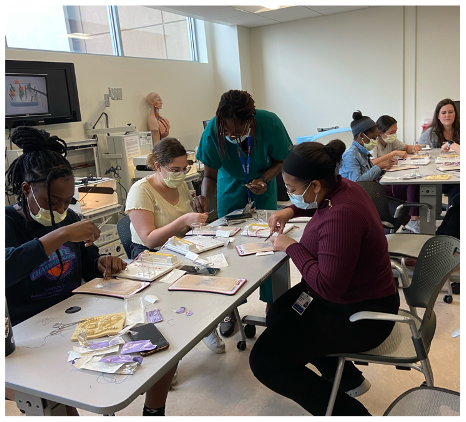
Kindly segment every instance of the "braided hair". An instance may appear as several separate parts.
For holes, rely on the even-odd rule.
[[[256,123],[254,116],[256,112],[253,98],[248,92],[239,90],[230,90],[222,95],[216,112],[216,122],[217,140],[220,154],[225,156],[226,150],[225,125],[225,119],[231,119],[235,117],[243,124],[251,120],[251,137],[254,146],[256,135]],[[235,132],[237,129],[235,123]]]
[[[50,211],[51,220],[53,229],[57,229],[51,204],[50,191],[51,182],[56,179],[63,177],[68,177],[73,176],[71,166],[66,158],[67,152],[67,147],[65,142],[56,136],[51,136],[48,132],[30,127],[23,126],[17,128],[12,135],[11,139],[13,143],[23,150],[23,154],[13,161],[6,173],[7,182],[6,189],[7,196],[15,196],[18,204],[21,208],[23,212],[27,227],[28,223],[27,215],[28,211],[26,198],[22,190],[22,182],[35,183],[40,183],[46,187],[48,207]],[[61,267],[59,281],[63,272],[63,265],[60,253],[57,249],[56,253]]]

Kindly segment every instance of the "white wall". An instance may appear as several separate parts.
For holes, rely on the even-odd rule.
[[[358,109],[375,120],[382,114],[388,114],[398,119],[400,138],[411,144],[418,135],[425,115],[424,110],[433,110],[437,102],[448,95],[459,100],[459,7],[423,7],[407,8],[400,7],[375,7],[349,12],[254,28],[250,30],[252,71],[254,97],[258,106],[277,113],[284,123],[292,139],[317,133],[317,127],[349,126],[353,111]],[[441,75],[451,71],[452,79],[439,83]],[[445,43],[445,27],[450,28],[446,32],[454,41]],[[415,55],[415,66],[411,65],[411,54]],[[413,129],[404,134],[405,126]],[[413,25],[417,25],[417,31],[410,31]],[[409,20],[405,22],[406,13]]]
[[[178,138],[188,149],[197,146],[203,128],[202,121],[208,119],[215,113],[217,96],[211,83],[214,76],[213,64],[187,62],[88,55],[80,54],[6,49],[5,59],[19,60],[73,62],[75,66],[82,122],[52,125],[43,128],[67,141],[85,139],[83,122],[90,118],[110,86],[121,87],[123,91],[123,101],[110,101],[110,107],[106,109],[111,127],[124,126],[128,123],[135,124],[138,130],[147,130],[147,118],[149,110],[144,98],[148,93],[154,91],[160,94],[164,102],[161,114],[169,119],[172,128],[169,134]],[[97,127],[104,127],[104,116]],[[99,141],[104,137],[99,136]]]
[[[436,104],[444,98],[450,98],[454,100],[460,100],[460,7],[417,7],[417,40],[416,103],[417,136],[419,137],[422,123],[425,117],[432,118]]]

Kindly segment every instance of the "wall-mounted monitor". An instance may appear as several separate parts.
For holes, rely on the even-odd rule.
[[[30,126],[64,123],[81,121],[80,111],[75,72],[73,63],[26,61],[5,60],[5,128],[12,128],[23,125]]]

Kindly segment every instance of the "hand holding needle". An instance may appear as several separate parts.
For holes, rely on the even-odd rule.
[[[268,240],[269,240],[272,235],[279,230],[278,227],[275,227],[271,232],[267,238],[265,238],[264,243]]]

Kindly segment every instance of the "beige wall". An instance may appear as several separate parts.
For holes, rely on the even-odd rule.
[[[445,98],[450,98],[454,100],[460,100],[460,7],[417,7],[417,40],[416,105],[417,135],[420,135],[421,126],[425,117],[432,118],[436,103]]]
[[[254,97],[258,106],[277,113],[284,123],[292,139],[317,133],[317,127],[349,126],[353,111],[358,109],[375,120],[382,114],[388,114],[398,119],[400,138],[411,144],[419,135],[422,123],[426,112],[432,113],[437,102],[448,96],[459,100],[459,7],[377,7],[250,29],[252,73]],[[446,33],[451,41],[445,41]]]
[[[147,122],[148,108],[145,102],[145,96],[152,91],[159,92],[164,102],[161,114],[168,118],[172,127],[170,134],[179,138],[186,147],[193,148],[198,144],[203,129],[202,122],[214,116],[220,94],[212,83],[215,71],[213,62],[205,63],[119,57],[11,49],[6,49],[5,59],[17,60],[72,62],[75,66],[82,122],[52,125],[43,128],[67,141],[85,139],[83,123],[91,117],[108,91],[109,86],[121,87],[123,91],[123,101],[110,101],[110,107],[105,110],[109,117],[110,127],[124,126],[129,123],[135,125],[138,130],[147,130]],[[104,127],[104,116],[96,128]],[[105,138],[99,135],[99,142],[105,142]]]

